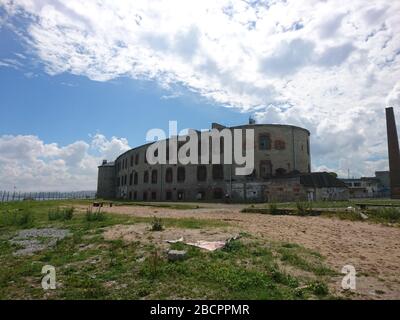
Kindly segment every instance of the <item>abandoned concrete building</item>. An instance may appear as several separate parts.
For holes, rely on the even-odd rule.
[[[113,198],[140,201],[227,201],[238,202],[283,201],[333,199],[345,199],[348,195],[347,187],[344,183],[326,173],[311,174],[310,145],[310,133],[306,129],[290,125],[264,124],[251,124],[232,127],[226,127],[219,124],[213,123],[211,129],[221,130],[226,129],[254,129],[254,170],[248,176],[236,175],[236,164],[225,164],[222,156],[220,164],[162,164],[150,165],[146,158],[146,150],[152,143],[146,144],[132,149],[122,154],[113,162],[104,161],[99,167],[97,197],[102,198]]]

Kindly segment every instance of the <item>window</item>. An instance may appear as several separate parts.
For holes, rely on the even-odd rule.
[[[310,152],[309,141],[307,138],[307,153],[309,156]]]
[[[120,187],[120,177],[118,177],[117,180],[117,187]]]
[[[216,164],[212,166],[212,175],[214,180],[222,180],[224,179],[223,166],[222,164]]]
[[[282,140],[275,140],[274,145],[275,149],[278,150],[284,150],[285,148],[285,142]]]
[[[271,143],[269,134],[260,134],[259,137],[259,150],[270,150],[271,148]]]
[[[156,184],[157,182],[157,174],[158,174],[157,170],[153,170],[151,176],[151,182],[152,184]]]
[[[263,178],[267,178],[271,176],[272,174],[272,166],[271,161],[267,160],[264,160],[260,161],[260,177]]]
[[[148,183],[149,181],[149,173],[150,172],[146,171],[144,173],[143,179],[143,183]]]
[[[206,194],[204,190],[199,190],[196,197],[197,200],[204,200],[205,198],[205,194]]]
[[[152,200],[156,200],[157,198],[157,194],[154,190],[152,193],[151,191],[151,198]]]
[[[145,190],[143,193],[143,201],[147,201],[147,193]]]
[[[185,168],[183,167],[178,167],[177,174],[177,178],[178,182],[184,182],[185,180]]]
[[[173,173],[172,168],[167,168],[166,171],[165,179],[166,183],[172,183],[173,179]]]
[[[172,200],[172,192],[170,191],[166,191],[166,200]]]
[[[180,200],[184,200],[184,192],[185,191],[181,190],[177,192],[177,199]]]
[[[215,188],[213,191],[213,198],[216,199],[222,199],[223,197],[223,190],[220,188]]]
[[[138,183],[138,174],[136,171],[134,174],[134,184],[137,185]]]
[[[130,166],[133,167],[134,160],[133,155],[130,157]]]
[[[131,186],[133,182],[133,173],[131,173],[129,177],[129,185]]]
[[[136,200],[137,200],[137,191],[134,191],[133,195],[133,199]]]
[[[200,181],[206,181],[207,177],[207,167],[203,165],[199,165],[198,167],[197,165],[197,180]]]
[[[139,154],[136,154],[135,157],[135,164],[138,165],[139,163]]]
[[[132,192],[130,190],[129,195],[129,200],[133,199],[132,198]]]

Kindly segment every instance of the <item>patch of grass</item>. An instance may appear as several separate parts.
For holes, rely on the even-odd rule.
[[[3,212],[0,212],[0,226],[5,227],[7,226],[26,227],[33,225],[34,219],[32,212],[30,210],[26,209],[18,210],[11,210]]]
[[[54,209],[50,209],[48,213],[48,219],[51,221],[59,220],[63,221],[67,220],[71,220],[73,216],[74,212],[74,207],[64,208],[62,208],[58,207]]]
[[[367,213],[370,219],[371,219],[378,222],[393,223],[400,223],[400,209],[396,208],[381,208],[383,209],[379,209],[369,210]]]
[[[154,216],[152,221],[151,224],[151,231],[162,231],[163,229],[162,219]]]
[[[300,216],[305,216],[312,215],[312,206],[311,202],[297,202],[296,205],[296,214]]]
[[[106,216],[105,215],[101,210],[101,207],[99,207],[95,210],[92,209],[92,207],[88,207],[90,208],[87,208],[85,216],[86,220],[86,221],[90,222],[95,221],[101,221],[105,220]]]

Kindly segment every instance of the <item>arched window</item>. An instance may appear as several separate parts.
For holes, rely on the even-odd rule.
[[[223,180],[224,178],[223,165],[221,164],[214,164],[212,167],[212,175],[214,180]]]
[[[200,181],[206,181],[207,177],[207,167],[203,165],[199,165],[197,168],[197,180]]]
[[[177,174],[177,178],[178,182],[184,182],[185,180],[185,168],[183,167],[178,167]]]
[[[271,148],[271,144],[270,135],[268,134],[260,134],[259,137],[259,150],[270,150]]]
[[[167,168],[166,170],[165,179],[166,183],[172,183],[173,179],[173,173],[172,168]]]
[[[151,180],[152,184],[156,184],[157,182],[157,174],[158,174],[157,170],[152,170],[151,176]]]
[[[134,174],[134,184],[137,185],[138,183],[138,174],[136,171]]]
[[[149,181],[149,173],[150,172],[146,171],[144,173],[143,179],[143,183],[148,183]]]

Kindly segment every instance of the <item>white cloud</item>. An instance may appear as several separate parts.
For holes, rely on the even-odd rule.
[[[0,136],[0,190],[12,190],[15,185],[18,190],[27,191],[50,191],[95,190],[97,183],[97,166],[101,163],[102,159],[114,159],[121,153],[130,148],[126,139],[114,137],[109,140],[104,136],[97,133],[89,144],[83,141],[77,141],[64,147],[54,143],[47,144],[41,140],[37,136],[27,135],[6,135]]]
[[[66,72],[85,76],[98,81],[105,81],[121,76],[156,80],[165,88],[174,88],[181,85],[222,105],[239,108],[244,111],[256,112],[259,120],[269,122],[287,122],[307,127],[312,133],[313,160],[315,169],[324,165],[346,173],[347,167],[362,174],[372,174],[374,169],[384,169],[386,165],[384,110],[387,97],[398,106],[398,90],[393,89],[400,74],[400,21],[398,17],[400,2],[388,0],[369,2],[362,0],[347,1],[343,0],[234,1],[230,0],[178,1],[98,1],[0,0],[7,13],[7,25],[12,25],[24,38],[51,75]],[[12,24],[14,17],[23,15],[29,20],[26,30]]]

